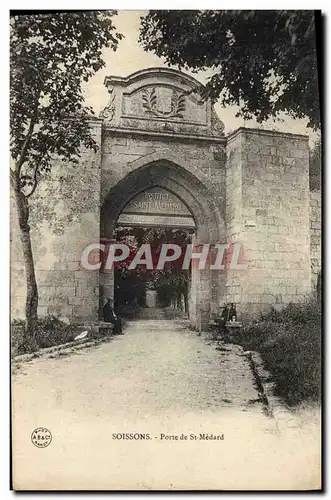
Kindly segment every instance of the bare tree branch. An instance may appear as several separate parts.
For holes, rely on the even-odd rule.
[[[39,162],[36,167],[34,171],[34,184],[29,194],[25,195],[27,197],[25,198],[30,198],[32,196],[36,189],[38,184],[38,178],[37,176],[39,172],[38,171],[38,167],[39,169],[40,162]]]

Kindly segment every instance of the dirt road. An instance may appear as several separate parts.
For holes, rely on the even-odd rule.
[[[307,487],[317,481],[319,448],[316,419],[296,417],[290,426],[283,422],[281,430],[278,422],[264,415],[248,362],[237,346],[229,345],[216,348],[216,344],[190,331],[185,322],[167,321],[148,321],[129,324],[124,335],[115,337],[108,343],[83,350],[69,356],[52,359],[40,359],[23,365],[13,379],[13,400],[14,480],[17,488],[90,489],[204,489],[280,488]],[[31,444],[30,433],[39,426],[47,427],[54,438],[48,448],[40,449]],[[145,434],[144,439],[135,439],[140,434]]]

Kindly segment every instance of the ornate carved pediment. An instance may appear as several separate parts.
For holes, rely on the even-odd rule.
[[[124,129],[131,129],[145,131],[169,132],[173,133],[215,136],[223,135],[224,124],[217,117],[210,100],[204,101],[200,98],[199,88],[201,84],[190,76],[175,70],[163,68],[153,68],[137,72],[126,78],[116,77],[107,77],[105,83],[109,90],[110,96],[110,101],[100,115],[104,120],[104,125]]]

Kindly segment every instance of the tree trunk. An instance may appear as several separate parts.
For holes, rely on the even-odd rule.
[[[183,292],[184,297],[185,313],[188,314],[189,305],[188,302],[188,292],[187,287],[186,287]]]
[[[27,291],[26,296],[26,305],[25,309],[26,319],[25,337],[24,340],[25,348],[32,349],[37,348],[36,343],[35,336],[37,325],[38,292],[35,274],[34,262],[30,234],[28,201],[26,197],[19,189],[15,189],[15,197],[18,214],[19,225],[20,229],[20,237],[22,245],[23,254],[26,277],[26,287]]]

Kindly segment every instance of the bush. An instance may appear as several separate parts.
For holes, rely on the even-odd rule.
[[[254,350],[259,351],[267,369],[271,374],[276,387],[276,393],[284,398],[290,406],[305,401],[320,401],[321,389],[321,309],[318,303],[306,303],[304,304],[289,304],[281,313],[273,310],[242,330],[240,340],[240,344],[247,350]]]
[[[15,355],[20,354],[27,351],[22,351],[22,346],[24,342],[25,321],[21,320],[14,319],[11,324],[11,331],[10,335],[11,341],[11,351],[12,355]]]
[[[22,354],[34,351],[39,348],[45,348],[73,341],[76,335],[81,332],[81,327],[73,325],[68,325],[52,315],[38,319],[38,326],[35,332],[35,346],[26,345],[24,337],[25,327],[25,322],[22,320],[13,320],[11,326],[11,341],[12,355]]]

